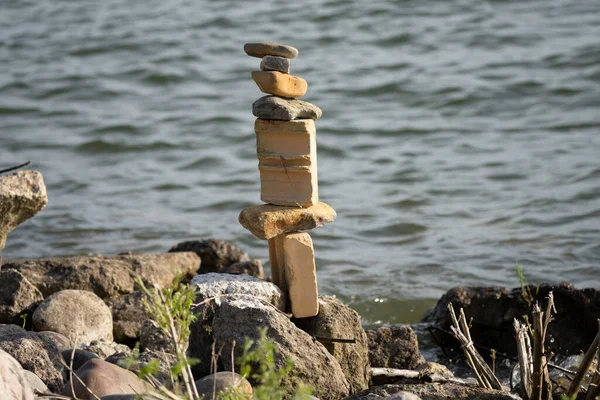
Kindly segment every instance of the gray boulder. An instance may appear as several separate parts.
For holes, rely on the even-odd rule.
[[[146,319],[143,323],[139,342],[141,350],[149,350],[164,351],[168,353],[174,353],[174,349],[172,347],[171,341],[167,335],[150,319]]]
[[[139,291],[119,296],[108,300],[107,303],[111,310],[113,321],[113,335],[116,342],[133,346],[140,338],[143,323],[148,317],[143,304],[143,299],[147,296],[143,293]]]
[[[138,374],[144,366],[154,360],[158,361],[159,370],[155,378],[162,383],[169,386],[171,384],[170,369],[177,362],[176,355],[160,351],[156,351],[147,349],[139,354],[139,356],[133,364],[125,361],[131,357],[131,353],[116,353],[106,358],[105,361],[130,370],[136,374]]]
[[[290,99],[272,95],[268,95],[260,98],[253,103],[252,108],[253,115],[262,119],[290,121],[296,119],[307,119],[318,120],[322,115],[322,110],[314,104],[298,99]]]
[[[0,176],[0,253],[5,245],[7,235],[19,225],[35,215],[45,207],[48,201],[45,185],[41,174],[36,171],[22,171],[7,175]]]
[[[113,335],[112,317],[109,307],[97,296],[91,292],[83,290],[63,290],[48,297],[40,304],[33,315],[33,326],[35,331],[52,331],[60,333],[69,338],[73,343],[88,343],[93,340],[104,339],[112,341]]]
[[[0,349],[0,392],[5,400],[34,400],[34,392],[25,374],[25,372],[18,361],[6,352]]]
[[[52,340],[56,345],[59,351],[61,352],[68,349],[72,349],[72,344],[70,340],[65,336],[59,333],[50,331],[39,331],[38,334],[45,336]]]
[[[319,314],[314,317],[292,320],[296,325],[320,342],[338,361],[350,386],[350,392],[354,393],[369,387],[371,371],[369,360],[369,344],[367,335],[362,327],[361,319],[357,312],[341,303],[335,296],[320,296],[319,301]],[[353,343],[336,342],[328,339],[352,339]]]
[[[75,373],[79,379],[73,379],[73,392],[71,389],[71,381],[66,383],[61,393],[66,396],[71,396],[85,400],[92,400],[103,396],[121,394],[133,394],[137,393],[142,394],[151,390],[151,386],[147,383],[139,378],[132,372],[115,365],[99,359],[90,359]],[[87,387],[87,389],[80,383],[80,379]],[[89,392],[94,392],[94,396]]]
[[[96,354],[99,358],[104,359],[116,353],[131,353],[131,349],[125,345],[103,339],[98,340],[94,340],[87,344],[82,345],[81,348]]]
[[[223,268],[222,273],[235,274],[243,274],[253,276],[261,279],[265,278],[263,269],[261,261],[256,259],[251,261],[244,261],[235,263]]]
[[[27,370],[23,370],[23,375],[24,373],[25,378],[28,382],[30,387],[33,389],[34,393],[37,391],[41,393],[46,393],[48,392],[48,388],[44,382],[36,375],[32,372]]]
[[[22,324],[20,316],[24,314],[28,314],[30,320],[34,310],[43,299],[41,292],[26,279],[22,274],[17,271],[11,270],[0,270],[0,323],[13,324]]]
[[[457,287],[449,290],[438,302],[435,307],[424,315],[423,320],[449,332],[451,323],[448,311],[448,303],[452,303],[456,311],[463,307],[467,319],[472,321],[470,331],[473,341],[479,345],[495,349],[500,352],[512,355],[516,354],[516,342],[514,338],[513,320],[531,313],[532,304],[538,302],[544,310],[549,292],[552,291],[557,312],[548,327],[547,337],[552,337],[546,344],[548,350],[558,354],[578,354],[587,350],[598,331],[597,319],[600,314],[600,290],[592,288],[578,289],[569,282],[559,284],[542,284],[538,286],[527,286],[522,289],[518,287],[511,290],[499,287]],[[439,338],[443,345],[459,347],[458,341],[440,334]],[[523,296],[523,290],[530,295]]]
[[[193,357],[201,359],[201,363],[194,366],[193,371],[196,376],[205,376],[211,373],[210,363],[212,351],[212,329],[214,313],[223,300],[243,297],[253,299],[281,310],[285,309],[285,297],[282,291],[274,284],[251,276],[210,273],[209,274],[199,275],[193,278],[190,284],[196,287],[197,298],[196,305],[193,310],[199,317],[197,321],[192,324],[188,351]]]
[[[61,353],[66,365],[67,365],[75,371],[82,367],[85,363],[91,359],[99,359],[98,355],[90,351],[85,350],[81,349],[67,349],[61,352]]]
[[[231,388],[237,388],[238,393],[247,395],[248,400],[252,398],[253,389],[249,381],[242,376],[234,372],[228,371],[223,371],[203,377],[195,382],[198,392],[198,394],[205,399],[211,399],[219,393],[223,392]]]
[[[246,261],[252,261],[251,257],[244,251],[232,243],[225,241],[216,239],[198,240],[181,242],[169,249],[169,253],[176,252],[193,252],[197,254],[202,261],[202,266],[198,273],[203,274],[213,272],[221,272],[224,268],[236,263]]]
[[[85,290],[93,292],[101,298],[105,298],[135,292],[135,278],[139,277],[147,286],[153,283],[161,287],[170,286],[175,278],[179,275],[191,277],[199,270],[200,262],[198,256],[192,253],[173,253],[165,254],[125,255],[107,257],[103,256],[86,256],[62,258],[31,260],[15,260],[6,262],[2,266],[3,270],[17,270],[27,278],[46,298],[58,291],[69,289]]]
[[[381,368],[410,369],[414,369],[419,365],[425,362],[419,351],[417,335],[409,325],[404,326],[382,327],[375,330],[369,330],[367,333],[369,344],[369,357],[371,366]]]
[[[18,361],[22,367],[34,373],[47,385],[49,389],[56,392],[61,388],[64,382],[64,369],[62,363],[62,357],[53,341],[47,337],[33,332],[29,332],[15,325],[0,325],[0,349],[8,353]]]
[[[231,359],[232,350],[235,358],[241,357],[243,344],[247,338],[255,341],[259,339],[258,326],[267,328],[266,334],[267,338],[273,341],[277,350],[274,361],[277,368],[284,368],[286,359],[292,359],[294,363],[293,369],[282,382],[283,386],[295,393],[301,383],[313,386],[315,396],[328,399],[337,399],[349,395],[349,385],[337,360],[318,342],[314,341],[312,337],[295,326],[284,313],[274,306],[255,297],[249,296],[240,296],[235,298],[224,298],[215,309],[210,332],[210,337],[223,356],[218,359],[219,370],[230,371],[234,369]],[[202,335],[206,335],[206,331],[197,332]],[[207,346],[212,344],[206,341]]]

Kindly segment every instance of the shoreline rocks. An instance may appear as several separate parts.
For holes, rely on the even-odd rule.
[[[139,277],[147,285],[153,283],[161,287],[170,285],[177,275],[190,276],[196,273],[200,267],[200,259],[196,254],[188,252],[178,253],[128,255],[110,256],[86,256],[29,260],[14,260],[6,261],[2,266],[2,270],[15,270],[19,272],[46,297],[58,291],[71,289],[92,291],[102,299],[123,294],[135,292],[135,278]]]
[[[193,252],[199,257],[202,263],[200,268],[197,273],[202,274],[214,272],[221,273],[223,269],[239,262],[249,262],[254,261],[248,254],[233,243],[213,238],[204,240],[192,240],[179,243],[169,249],[168,253],[181,252]]]
[[[475,343],[509,354],[516,354],[516,345],[514,337],[513,319],[530,314],[532,308],[524,296],[521,288],[510,289],[498,287],[458,287],[451,289],[443,295],[434,308],[423,315],[422,321],[443,329],[449,331],[450,321],[447,306],[451,301],[456,311],[462,307],[468,320],[472,318],[471,335]],[[531,294],[530,304],[538,303],[544,305],[549,292],[552,291],[557,312],[548,328],[548,336],[553,340],[547,340],[546,347],[558,354],[578,354],[587,350],[598,330],[597,319],[600,314],[600,289],[577,289],[570,283],[561,283],[526,287],[525,291]],[[456,341],[440,336],[443,345],[455,346]]]
[[[55,392],[60,390],[65,380],[65,372],[62,363],[62,357],[55,343],[47,337],[34,332],[26,331],[18,326],[14,325],[4,325],[0,324],[0,349],[9,354],[20,363],[22,367],[34,373],[47,385],[49,389]]]
[[[0,323],[17,324],[22,324],[21,315],[32,315],[35,309],[43,300],[43,295],[38,289],[29,282],[30,281],[17,270],[0,270]],[[30,317],[26,322],[30,323]]]

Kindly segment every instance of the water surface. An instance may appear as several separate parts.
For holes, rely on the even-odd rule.
[[[320,292],[337,295],[359,311],[366,323],[414,322],[446,290],[457,285],[518,285],[515,264],[518,260],[531,282],[569,280],[581,287],[599,287],[600,225],[600,4],[597,0],[515,1],[362,1],[252,2],[167,0],[93,2],[57,0],[50,2],[25,1],[0,3],[0,167],[31,160],[47,182],[50,204],[41,214],[10,234],[4,258],[31,258],[92,253],[159,252],[182,240],[216,237],[233,241],[266,262],[268,258],[266,242],[254,238],[236,222],[240,209],[260,202],[251,103],[262,95],[249,77],[260,63],[242,52],[244,42],[267,40],[294,45],[301,52],[292,62],[292,73],[304,77],[310,85],[305,99],[323,108],[324,116],[317,122],[320,197],[339,212],[336,222],[314,232]]]

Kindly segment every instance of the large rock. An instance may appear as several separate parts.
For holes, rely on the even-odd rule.
[[[269,95],[260,98],[253,103],[252,108],[253,115],[261,119],[289,121],[297,119],[307,119],[318,120],[322,115],[322,110],[314,104],[302,100],[283,98],[277,96]]]
[[[151,390],[151,386],[147,383],[139,378],[132,372],[115,365],[99,359],[91,359],[84,364],[76,373],[77,377],[86,385],[88,389],[83,386],[78,379],[73,379],[73,391],[71,391],[71,381],[67,382],[62,390],[62,394],[68,396],[73,396],[85,400],[92,400],[102,396],[118,394],[133,394],[137,393],[142,394]],[[89,392],[94,392],[94,396]]]
[[[0,253],[5,245],[7,235],[19,225],[36,214],[45,207],[48,201],[45,185],[41,174],[36,171],[22,171],[7,175],[0,176]]]
[[[81,349],[68,349],[61,352],[66,365],[67,365],[75,371],[82,367],[85,363],[91,359],[100,359],[97,354],[93,353],[93,352]]]
[[[252,394],[253,392],[252,387],[248,380],[242,376],[236,373],[228,371],[223,371],[203,377],[195,382],[199,395],[205,399],[211,399],[218,394],[226,391],[231,388],[237,388],[237,393],[242,394],[248,399],[252,399]]]
[[[320,342],[338,361],[350,386],[351,394],[368,388],[371,372],[369,360],[369,346],[367,335],[361,325],[361,319],[357,312],[341,303],[335,296],[320,296],[319,301],[319,314],[315,317],[293,320],[296,325]],[[347,339],[354,340],[353,344],[337,342],[327,339]]]
[[[52,340],[56,345],[60,353],[65,350],[73,348],[72,342],[65,336],[59,333],[50,331],[39,331],[38,334],[45,336]]]
[[[239,275],[242,274],[253,276],[261,279],[265,278],[263,269],[262,264],[260,260],[256,260],[239,262],[230,265],[226,267],[221,271],[222,273],[235,274]]]
[[[150,350],[163,351],[169,353],[173,353],[175,352],[170,338],[162,329],[157,326],[155,322],[147,318],[142,324],[142,329],[140,334],[139,345],[142,350]]]
[[[81,348],[96,354],[99,358],[104,359],[116,353],[131,353],[131,349],[125,345],[103,339],[98,340],[94,340],[87,344],[82,345]]]
[[[504,353],[515,354],[516,348],[514,337],[513,318],[521,319],[523,315],[530,315],[531,307],[522,294],[521,288],[516,288],[510,291],[504,288],[494,287],[458,287],[450,290],[439,300],[435,307],[424,316],[423,321],[431,323],[435,326],[449,331],[451,323],[448,311],[448,303],[452,303],[455,310],[463,309],[468,320],[472,319],[470,332],[474,342]],[[596,289],[577,289],[571,284],[563,283],[558,285],[543,284],[538,287],[529,285],[528,291],[531,295],[531,302],[539,302],[544,308],[548,294],[552,290],[557,313],[548,327],[546,346],[557,354],[578,354],[586,351],[598,331],[597,318],[600,313],[600,291]],[[439,335],[438,339],[446,345],[458,346],[457,342],[451,337]]]
[[[422,400],[470,400],[474,399],[481,400],[520,400],[521,398],[515,395],[497,390],[487,389],[454,383],[428,383],[424,384],[391,384],[372,387],[349,397],[345,400],[374,400],[385,399],[408,400],[412,397],[394,397],[408,392],[417,396]]]
[[[223,240],[215,239],[208,239],[199,241],[195,240],[182,242],[172,247],[168,252],[194,252],[202,259],[202,268],[197,272],[201,274],[213,272],[222,272],[223,269],[231,265],[239,262],[252,261],[251,257],[244,251],[232,243]]]
[[[253,57],[262,58],[269,55],[272,56],[285,57],[283,58],[291,59],[295,58],[298,54],[298,50],[294,47],[270,42],[251,42],[244,45],[244,50],[249,56]]]
[[[2,399],[7,400],[34,400],[34,393],[22,367],[16,359],[6,352],[0,349],[0,394],[2,394]]]
[[[264,240],[273,238],[281,234],[298,231],[305,231],[313,229],[334,221],[337,215],[334,209],[325,203],[319,202],[313,206],[305,208],[278,206],[266,204],[246,208],[241,211],[238,220],[243,227],[247,229],[258,238]]]
[[[107,300],[109,306],[112,314],[113,322],[113,335],[115,342],[122,343],[132,346],[139,340],[141,333],[143,323],[148,317],[143,304],[143,299],[147,296],[141,292],[134,292],[132,293],[123,295]]]
[[[211,274],[198,275],[192,279],[191,285],[196,286],[197,297],[196,302],[197,306],[193,310],[199,317],[197,321],[192,324],[188,351],[192,356],[201,360],[200,364],[193,366],[194,375],[198,377],[209,375],[211,371],[210,359],[211,360],[213,338],[212,337],[214,312],[221,302],[227,299],[248,298],[268,304],[279,310],[285,310],[286,301],[284,293],[274,284],[251,276],[209,273]]]
[[[284,378],[282,385],[295,393],[301,383],[312,386],[314,395],[320,398],[329,399],[338,399],[348,395],[350,387],[338,362],[323,346],[309,335],[295,326],[286,316],[274,307],[265,303],[254,297],[249,296],[232,299],[224,299],[215,312],[212,327],[212,337],[223,355],[219,360],[220,370],[231,371],[234,367],[231,363],[232,343],[236,343],[233,353],[235,358],[242,356],[242,345],[247,338],[255,341],[259,339],[258,326],[267,328],[266,337],[274,342],[277,352],[274,361],[276,368],[284,368],[287,357],[293,361],[294,366],[290,373]]]
[[[37,391],[41,393],[46,393],[48,392],[48,388],[43,381],[32,372],[27,370],[23,369],[23,371],[25,378],[28,382],[30,386],[34,391],[34,394],[36,390]]]
[[[155,360],[158,361],[158,372],[154,377],[163,384],[171,385],[171,367],[178,361],[174,354],[167,353],[163,351],[157,351],[146,349],[138,355],[135,362],[131,363],[129,361],[131,357],[131,352],[121,353],[116,353],[106,358],[105,361],[127,369],[137,374],[140,372],[145,365]]]
[[[417,335],[409,325],[404,326],[382,327],[375,330],[367,331],[370,363],[372,367],[384,368],[407,369],[414,369],[419,365],[425,362],[419,351]]]
[[[91,292],[83,290],[63,290],[48,297],[40,304],[33,315],[33,326],[35,331],[52,331],[57,332],[69,338],[73,343],[86,343],[100,339],[113,340],[113,332],[112,317],[109,307],[97,296]]]
[[[41,292],[34,286],[20,273],[14,270],[1,270],[0,275],[0,323],[13,324],[21,324],[20,316],[24,314],[32,315],[35,308],[43,299]]]
[[[160,287],[170,286],[177,275],[192,276],[197,272],[200,266],[200,258],[194,253],[169,253],[165,254],[126,255],[108,257],[102,256],[92,256],[31,260],[17,260],[9,261],[2,265],[3,270],[17,270],[22,274],[47,297],[56,292],[67,289],[74,289],[91,291],[103,298],[134,292],[136,288],[134,280],[138,277],[147,285],[154,283]]]
[[[64,370],[61,363],[62,358],[54,342],[47,337],[36,333],[26,331],[15,325],[0,325],[0,349],[8,353],[18,361],[22,367],[34,373],[47,385],[49,389],[56,392],[61,388],[64,381]]]

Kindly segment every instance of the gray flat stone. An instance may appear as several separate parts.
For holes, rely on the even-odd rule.
[[[253,103],[252,110],[254,117],[264,119],[290,121],[296,119],[308,119],[317,120],[322,116],[322,112],[320,108],[313,104],[302,100],[294,99],[289,99],[271,95],[260,98]]]
[[[289,59],[294,59],[298,54],[298,50],[295,48],[290,46],[269,42],[253,42],[244,44],[244,50],[248,55],[253,57],[262,58],[267,55],[283,57]]]
[[[286,58],[282,57],[273,56],[267,55],[262,60],[259,68],[263,71],[278,71],[284,73],[289,74],[290,70],[290,60]]]

